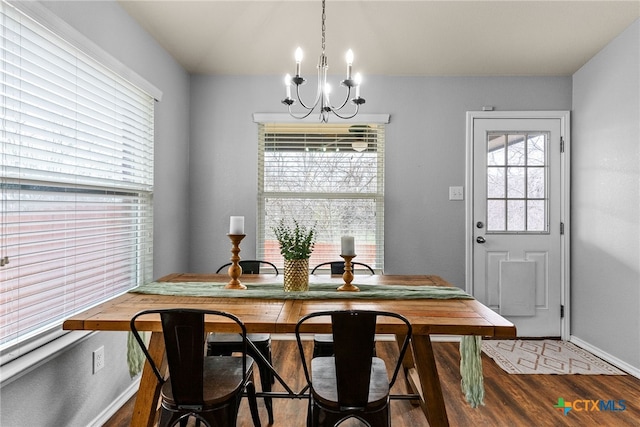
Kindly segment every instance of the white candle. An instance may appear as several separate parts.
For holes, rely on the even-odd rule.
[[[347,68],[347,80],[351,80],[352,70],[352,65],[354,57],[353,51],[350,48],[347,52],[346,56]]]
[[[355,255],[354,238],[353,236],[345,236],[341,237],[341,255]]]
[[[290,99],[291,97],[291,81],[292,83],[291,76],[288,74],[286,74],[284,81],[285,82],[286,90],[286,99]]]
[[[244,234],[244,216],[231,216],[230,219],[230,225],[229,234]]]
[[[298,47],[295,52],[296,70],[296,77],[300,76],[301,65],[301,61],[303,57],[303,53],[302,48]]]

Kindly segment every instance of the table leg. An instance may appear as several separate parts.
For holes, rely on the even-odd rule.
[[[149,363],[145,361],[138,392],[136,398],[134,409],[131,422],[131,427],[152,427],[155,423],[156,416],[161,387]],[[162,332],[152,332],[148,348],[150,354],[154,361],[162,361],[157,365],[162,373],[166,370],[166,364],[164,360],[165,352],[165,346]]]
[[[415,362],[415,369],[418,375],[411,375],[413,383],[418,380],[419,384],[413,384],[417,387],[422,399],[421,405],[426,415],[430,427],[445,427],[449,426],[442,390],[436,366],[435,359],[429,335],[413,335],[411,343]]]
[[[412,352],[410,346],[406,352],[402,361],[403,372],[405,373],[406,380],[410,389],[411,393],[417,394],[421,392],[419,392],[414,380],[411,378],[412,370],[415,370],[415,365]],[[399,350],[401,349],[405,339],[406,335],[397,334],[395,337],[397,345]],[[422,404],[419,400],[410,400],[411,404],[415,406]],[[417,372],[416,375],[417,378]]]

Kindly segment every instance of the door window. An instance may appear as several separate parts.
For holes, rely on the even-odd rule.
[[[548,145],[549,135],[545,132],[516,133],[502,132],[488,132],[487,138],[487,233],[548,233]]]

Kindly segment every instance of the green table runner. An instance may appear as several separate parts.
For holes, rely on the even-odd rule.
[[[340,285],[327,283],[311,283],[309,291],[299,292],[285,292],[282,283],[264,283],[256,284],[246,283],[247,290],[235,290],[223,289],[227,282],[151,282],[131,290],[130,293],[182,296],[193,296],[227,298],[246,298],[290,300],[333,299],[473,299],[473,297],[457,287],[356,284],[361,292],[339,292],[335,289]],[[484,392],[480,346],[481,348],[481,337],[469,336],[461,338],[460,348],[461,358],[460,366],[462,379],[461,386],[466,399],[473,408],[483,404]],[[132,376],[137,375],[141,369],[140,353],[136,354],[136,342],[130,341],[128,348],[130,372]]]
[[[360,292],[341,292],[335,291],[339,284],[321,283],[310,284],[309,291],[297,292],[285,292],[281,283],[244,284],[248,287],[244,290],[223,289],[226,283],[218,282],[151,282],[133,289],[129,292],[137,293],[163,295],[215,297],[228,298],[250,298],[283,300],[338,299],[473,299],[473,297],[457,287],[384,285],[356,284],[360,288]]]

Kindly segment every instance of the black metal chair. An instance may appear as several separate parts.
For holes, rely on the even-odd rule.
[[[396,313],[364,310],[346,310],[317,312],[305,316],[296,324],[295,333],[305,375],[309,388],[309,399],[307,421],[307,426],[312,427],[336,426],[349,418],[357,418],[370,427],[387,427],[391,425],[389,402],[391,388],[395,382],[412,335],[412,326],[406,318]],[[400,334],[405,337],[390,380],[384,361],[373,355],[377,321],[379,317],[398,319],[405,326]],[[312,358],[309,367],[304,351],[301,334],[305,332],[305,322],[320,316],[330,317],[335,346],[335,355],[330,357],[320,357]]]
[[[241,351],[242,342],[241,338],[238,334],[220,333],[211,333],[207,339],[207,356],[226,356],[230,355],[234,352]],[[255,347],[270,364],[272,364],[271,335],[267,333],[251,333],[246,336],[255,346]],[[263,391],[272,391],[272,385],[275,381],[274,375],[270,369],[254,351],[250,346],[248,354],[254,358],[259,368],[261,387]],[[268,261],[254,260],[241,260],[239,263],[243,270],[243,274],[260,274],[260,269],[261,265],[267,265],[272,267],[276,277],[279,273],[276,266]],[[265,397],[264,400],[268,415],[269,423],[273,424],[274,421],[272,403],[272,398]],[[219,268],[216,273],[220,273],[225,268],[232,264],[228,263]]]
[[[325,262],[317,265],[312,269],[311,274],[315,274],[316,270],[327,265],[330,265],[330,270],[332,275],[340,275],[344,273],[344,261],[334,261],[330,262]],[[372,275],[376,273],[373,268],[366,264],[351,261],[353,272],[355,275],[357,270],[368,270]],[[357,268],[361,266],[363,268]]]
[[[272,263],[267,261],[257,260],[240,260],[239,264],[242,269],[242,274],[260,274],[261,266],[269,266],[274,270],[276,277],[279,273],[277,267]],[[220,273],[224,269],[229,267],[233,263],[229,262],[221,266],[216,272],[216,274]]]
[[[331,334],[314,334],[314,357],[323,356],[332,356],[334,351],[333,342],[333,338]],[[322,271],[321,267],[330,265],[331,275],[342,275],[344,272],[344,261],[335,261],[331,262],[326,262],[316,265],[312,270],[311,274],[315,274],[318,269]],[[364,263],[352,262],[354,275],[356,270],[356,269],[365,271],[373,275],[376,274],[372,267]]]
[[[161,410],[159,426],[164,427],[173,426],[178,423],[185,425],[188,418],[192,417],[210,427],[235,426],[241,398],[246,392],[252,417],[255,426],[260,427],[255,388],[253,382],[253,359],[247,355],[247,337],[245,325],[234,315],[222,311],[187,309],[156,309],[142,311],[133,316],[130,322],[130,328],[158,380],[162,385],[160,394],[161,400]],[[204,323],[205,315],[226,317],[236,323],[243,343],[241,357],[204,357],[205,333]],[[148,351],[136,327],[136,321],[142,322],[141,316],[159,314],[161,319],[169,376],[164,378]]]

